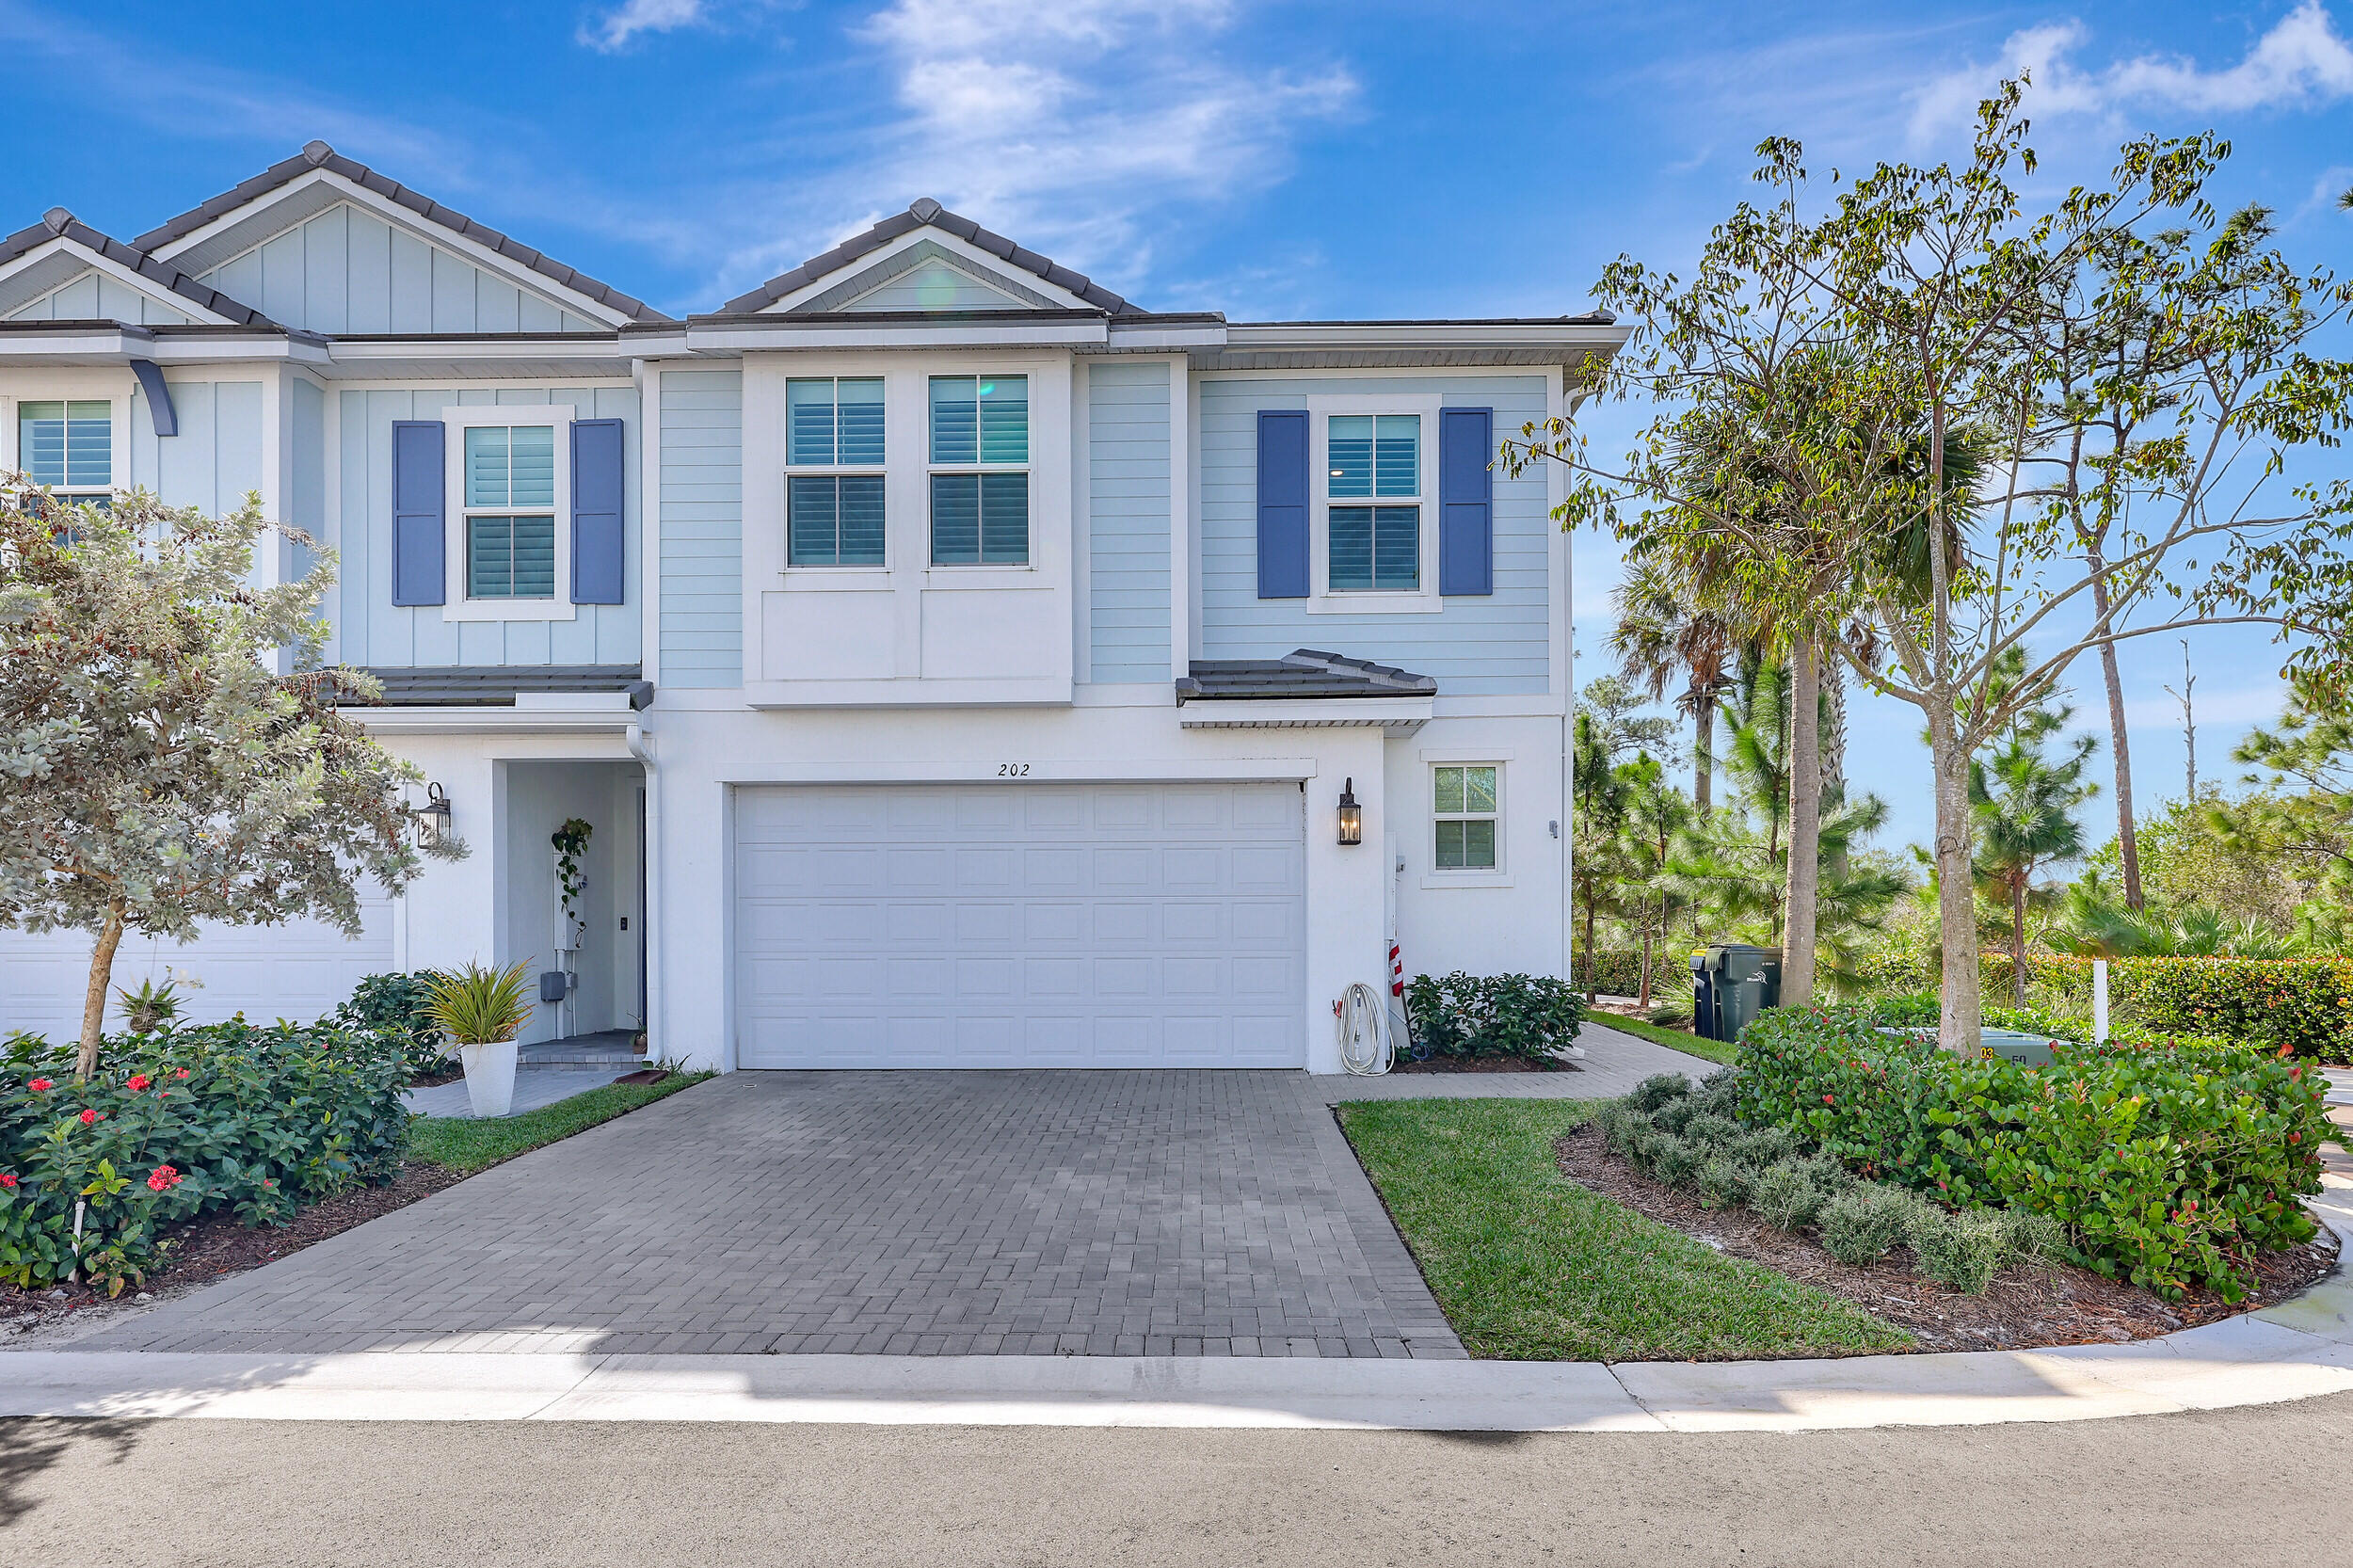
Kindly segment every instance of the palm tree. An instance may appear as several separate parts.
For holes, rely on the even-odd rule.
[[[1624,679],[1658,702],[1678,680],[1683,687],[1674,699],[1675,712],[1693,722],[1693,805],[1703,818],[1712,809],[1714,766],[1714,723],[1718,703],[1730,683],[1729,665],[1743,643],[1731,619],[1679,591],[1669,574],[1656,562],[1636,566],[1611,593],[1617,618],[1609,642]]]
[[[2046,711],[2035,725],[2018,727],[1990,759],[1972,760],[1969,788],[1978,843],[1975,862],[1978,879],[2007,902],[2010,914],[2013,1001],[2025,1006],[2026,911],[2035,875],[2054,863],[2079,857],[2084,848],[2082,829],[2073,814],[2083,802],[2098,792],[2099,785],[2082,775],[2098,744],[2089,735],[2078,737],[2056,762],[2043,754],[2041,737],[2064,725],[2073,709]]]

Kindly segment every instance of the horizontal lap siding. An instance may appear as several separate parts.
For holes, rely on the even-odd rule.
[[[1203,379],[1200,383],[1202,659],[1275,658],[1302,647],[1333,650],[1434,676],[1445,693],[1460,695],[1543,693],[1549,685],[1552,615],[1548,602],[1548,562],[1553,523],[1546,514],[1546,480],[1540,470],[1516,479],[1494,472],[1495,593],[1445,599],[1442,614],[1331,615],[1306,613],[1307,600],[1260,600],[1257,596],[1256,510],[1256,416],[1260,409],[1306,408],[1308,397],[1366,394],[1440,395],[1445,408],[1493,408],[1497,439],[1545,415],[1545,380],[1536,376],[1401,376]],[[1425,433],[1426,461],[1436,463],[1435,430]],[[1436,527],[1435,505],[1425,504],[1424,528]],[[1436,494],[1434,469],[1426,494]]]
[[[353,207],[339,204],[203,274],[200,280],[286,326],[334,334],[570,331],[597,330],[600,324],[566,312],[556,303]]]
[[[743,681],[742,496],[742,375],[737,369],[661,372],[661,682],[676,687],[736,687]]]
[[[1090,678],[1094,682],[1165,682],[1170,680],[1170,481],[1169,369],[1163,362],[1097,363],[1089,369]]]
[[[570,621],[454,622],[443,620],[441,605],[405,607],[392,604],[392,428],[396,420],[437,420],[450,407],[569,405],[578,418],[619,418],[625,424],[625,451],[634,453],[638,397],[633,388],[483,388],[341,392],[342,653],[346,662],[378,667],[426,667],[463,664],[632,664],[641,661],[639,553],[641,477],[632,462],[624,466],[624,602],[617,605],[576,605]]]

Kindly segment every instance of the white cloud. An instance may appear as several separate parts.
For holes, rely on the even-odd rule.
[[[1019,0],[895,0],[867,21],[857,35],[879,52],[898,115],[879,130],[876,152],[812,183],[804,175],[777,204],[808,216],[793,227],[833,233],[849,216],[925,195],[1122,288],[1141,280],[1150,267],[1152,229],[1176,202],[1215,200],[1280,180],[1302,128],[1347,112],[1358,96],[1355,80],[1337,63],[1293,72],[1240,67],[1222,61],[1214,45],[1238,21],[1233,0],[1070,0],[1049,8]],[[728,258],[732,282],[798,262],[808,250],[775,242]]]
[[[2320,0],[2304,1],[2257,40],[2238,64],[2212,72],[2183,56],[2142,56],[2089,70],[2073,62],[2091,35],[2082,24],[2071,21],[2032,26],[2010,35],[1994,63],[1971,65],[1936,78],[1913,94],[1909,134],[1917,145],[1967,123],[1977,104],[2001,80],[2029,74],[2028,105],[2036,115],[2111,116],[2131,107],[2151,105],[2201,112],[2238,112],[2326,104],[2353,94],[2353,53]]]
[[[661,33],[707,24],[709,19],[703,0],[625,0],[624,4],[582,24],[578,37],[582,43],[608,54],[621,50],[641,34]]]

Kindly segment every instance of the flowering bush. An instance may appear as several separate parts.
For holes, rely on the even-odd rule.
[[[226,1209],[264,1223],[284,1219],[300,1203],[396,1172],[409,1119],[401,1096],[408,1078],[399,1034],[284,1024],[264,1028],[234,1022],[109,1039],[102,1055],[102,1072],[85,1083],[72,1080],[74,1047],[18,1033],[0,1045],[0,1278],[19,1285],[48,1285],[74,1271],[118,1291],[151,1267],[159,1227]]]
[[[351,998],[337,1007],[334,1022],[350,1030],[388,1032],[399,1036],[412,1077],[429,1075],[448,1066],[442,1032],[430,1016],[427,1005],[431,984],[440,977],[431,970],[413,973],[392,972],[363,976]]]
[[[2120,1043],[2104,1048],[2060,1048],[2050,1066],[2030,1069],[1999,1058],[1959,1059],[1918,1037],[1886,1033],[1859,1010],[1768,1010],[1743,1035],[1738,1081],[1741,1118],[1785,1128],[1860,1173],[1929,1192],[1957,1208],[2015,1207],[2057,1220],[2077,1262],[2170,1297],[2203,1284],[2236,1301],[2251,1280],[2250,1255],[2309,1240],[2315,1225],[2297,1198],[2319,1190],[2321,1143],[2332,1131],[2322,1108],[2325,1086],[2302,1063],[2252,1047],[2203,1042],[2194,1050]]]

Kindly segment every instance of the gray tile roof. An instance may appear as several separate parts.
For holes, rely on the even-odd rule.
[[[638,665],[509,665],[375,668],[366,671],[383,684],[382,704],[389,706],[513,706],[519,694],[629,693],[632,708],[642,710],[649,704],[654,691]]]
[[[62,206],[47,212],[40,221],[0,240],[0,267],[8,264],[39,247],[57,238],[68,239],[235,325],[260,327],[277,326],[257,311],[182,274],[170,265],[147,254],[144,247],[125,245],[88,226]]]
[[[905,212],[887,217],[860,234],[721,306],[721,314],[758,312],[795,291],[920,228],[933,227],[1048,281],[1108,313],[1122,315],[1135,312],[1137,308],[1086,278],[941,207],[938,202],[928,198],[916,200]]]
[[[642,322],[670,320],[646,304],[400,184],[338,152],[324,141],[312,140],[296,153],[132,241],[139,251],[150,251],[169,244],[313,169],[326,168],[437,225],[453,232],[585,296]]]
[[[1281,659],[1193,661],[1187,677],[1175,681],[1176,701],[1306,698],[1392,697],[1430,696],[1438,691],[1436,679],[1330,652],[1301,648]]]

